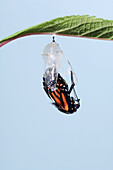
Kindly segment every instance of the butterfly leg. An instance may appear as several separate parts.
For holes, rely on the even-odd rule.
[[[69,90],[69,95],[71,93],[72,89],[74,89],[75,84],[72,84]]]
[[[72,89],[73,89],[75,97],[76,97],[76,101],[80,102],[78,101],[81,99],[78,99],[78,97],[74,88],[75,85],[73,77],[73,72],[71,70],[71,80],[72,84],[69,91],[71,94]]]
[[[75,84],[73,78],[73,74],[71,70],[71,80],[72,84],[69,91],[69,95],[71,93],[72,89],[74,89]]]

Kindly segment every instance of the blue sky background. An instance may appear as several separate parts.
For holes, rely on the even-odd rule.
[[[69,59],[78,77],[77,93],[81,100],[81,107],[78,112],[72,115],[66,115],[60,112],[49,103],[51,103],[42,88],[42,77],[44,70],[44,64],[41,55],[43,49],[47,44],[51,42],[51,36],[30,36],[16,40],[6,45],[0,49],[0,170],[73,170],[113,170],[113,42],[85,39],[81,38],[61,37],[56,36],[56,41]],[[71,15],[82,15],[87,14],[106,19],[113,19],[113,0],[98,0],[92,1],[72,0],[68,1],[62,0],[41,0],[43,1],[35,0],[30,1],[24,0],[2,0],[0,7],[0,39],[18,31],[33,25],[38,24],[51,19]]]

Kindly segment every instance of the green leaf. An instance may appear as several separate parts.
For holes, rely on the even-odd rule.
[[[80,37],[91,38],[107,40],[113,40],[113,21],[111,20],[106,20],[99,18],[95,18],[94,16],[90,17],[88,15],[78,16],[78,15],[76,16],[72,15],[74,16],[69,16],[57,18],[40,24],[36,25],[21,31],[17,32],[16,33],[5,38],[0,41],[0,47],[1,47],[9,42],[18,38],[30,35],[45,34],[51,35],[53,34],[65,36],[71,36]]]

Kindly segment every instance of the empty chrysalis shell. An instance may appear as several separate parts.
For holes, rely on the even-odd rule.
[[[58,73],[60,69],[62,56],[63,54],[59,46],[56,42],[53,41],[53,42],[47,45],[44,49],[42,55],[43,59],[45,63],[45,67],[46,66],[44,75],[45,81],[47,85],[52,91],[55,90],[56,86]]]

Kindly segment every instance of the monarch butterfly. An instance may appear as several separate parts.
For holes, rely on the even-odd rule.
[[[56,87],[57,88],[53,91],[48,87],[45,81],[45,77],[43,77],[43,87],[45,91],[49,97],[53,102],[53,106],[54,104],[58,110],[65,113],[70,114],[71,114],[77,111],[77,110],[80,106],[80,99],[78,99],[78,98],[75,91],[74,87],[75,85],[73,79],[73,73],[71,70],[71,78],[72,84],[69,90],[68,85],[66,82],[58,72],[58,75]],[[76,97],[76,100],[74,97],[70,97],[70,94],[73,88],[74,92],[74,93]]]

